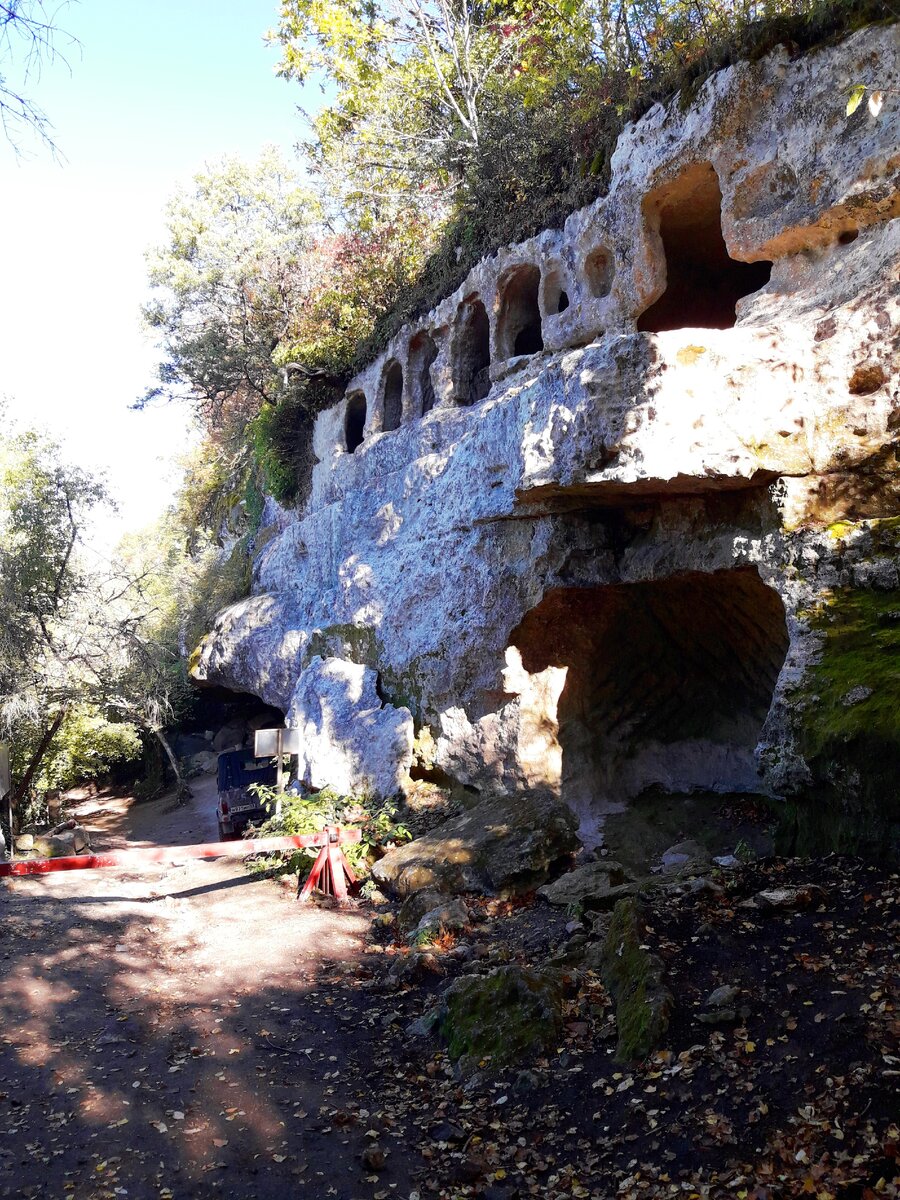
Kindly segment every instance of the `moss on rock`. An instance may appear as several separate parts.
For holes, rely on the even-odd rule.
[[[447,1043],[450,1057],[455,1061],[463,1060],[462,1067],[474,1069],[489,1065],[493,1069],[511,1066],[552,1050],[557,1044],[562,1032],[562,994],[558,982],[549,975],[514,965],[500,966],[485,976],[466,976],[454,982],[444,995],[437,1026]]]
[[[857,590],[833,592],[810,618],[811,627],[821,635],[821,653],[797,699],[797,742],[811,772],[811,783],[806,792],[787,805],[777,848],[800,855],[830,850],[896,859],[900,851],[900,590]],[[881,522],[874,532],[878,548],[897,534],[895,523]]]
[[[627,1062],[643,1059],[658,1046],[668,1027],[673,1001],[672,995],[663,983],[664,971],[662,961],[644,948],[646,925],[644,908],[636,898],[628,897],[617,902],[604,943],[602,955],[602,974],[605,985],[615,1001],[618,1038],[616,1057],[618,1061]]]
[[[373,627],[344,623],[338,623],[314,630],[310,636],[304,655],[304,669],[314,657],[326,658],[333,657],[343,658],[354,663],[377,669],[379,659],[383,653],[383,647]]]

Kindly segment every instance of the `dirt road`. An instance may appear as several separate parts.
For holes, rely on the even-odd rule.
[[[470,897],[466,934],[419,954],[397,935],[390,916],[295,905],[291,891],[246,874],[238,861],[189,862],[139,873],[100,871],[16,879],[0,895],[0,1197],[105,1198],[307,1197],[311,1200],[664,1200],[745,1196],[751,1200],[900,1198],[900,1132],[895,1121],[899,1025],[895,989],[900,880],[888,868],[832,856],[827,859],[751,861],[717,884],[646,890],[647,935],[663,963],[674,1006],[664,1045],[642,1062],[619,1062],[613,1002],[587,958],[611,919],[596,910],[579,922],[531,896],[512,902]],[[492,974],[504,964],[547,967],[562,997],[563,1033],[532,1065],[462,1074],[437,1036],[412,1036],[437,996],[460,973]],[[207,780],[187,807],[102,800],[86,818],[99,846],[206,841],[215,835],[212,784]],[[739,999],[731,1015],[709,1011],[711,997],[723,989]]]
[[[343,1198],[370,1196],[380,1188],[366,1179],[360,1159],[368,1127],[366,1065],[377,1024],[360,1026],[336,992],[335,982],[358,970],[368,916],[295,905],[292,894],[269,881],[251,879],[237,860],[149,869],[77,872],[5,881],[0,907],[0,1196],[81,1197],[283,1196],[286,1191]],[[203,779],[188,806],[176,807],[170,798],[144,804],[105,799],[83,807],[81,818],[92,830],[96,847],[215,841],[214,780]],[[400,1162],[383,1185],[386,1194],[407,1196]],[[337,1093],[345,1108],[342,1126],[333,1121]]]

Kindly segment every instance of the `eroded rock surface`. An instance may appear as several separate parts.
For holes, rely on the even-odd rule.
[[[375,880],[403,897],[427,888],[442,892],[484,892],[504,897],[529,892],[560,871],[580,845],[576,832],[576,821],[568,807],[549,795],[531,795],[487,800],[471,810],[441,824],[422,837],[389,852],[372,868]]]
[[[873,27],[795,61],[785,51],[715,74],[686,108],[658,106],[624,132],[613,158],[609,194],[554,229],[479,264],[459,290],[396,339],[351,385],[344,401],[316,419],[312,491],[299,514],[267,506],[268,536],[255,564],[255,595],[221,614],[196,659],[194,678],[258,694],[307,729],[306,780],[391,795],[414,767],[414,735],[429,738],[433,769],[489,798],[551,791],[577,812],[585,842],[602,842],[605,824],[648,790],[762,793],[790,799],[796,838],[886,847],[900,792],[900,723],[885,664],[900,647],[898,560],[900,498],[897,327],[900,310],[900,164],[896,142],[900,63],[897,25]],[[858,79],[875,79],[886,98],[878,116],[863,104],[848,118],[845,95]]]

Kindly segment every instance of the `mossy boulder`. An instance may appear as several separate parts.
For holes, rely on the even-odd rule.
[[[645,948],[647,930],[645,909],[635,897],[626,897],[616,903],[604,943],[601,959],[601,971],[604,983],[614,1000],[618,1035],[616,1057],[621,1063],[643,1059],[659,1045],[667,1030],[673,1005],[672,993],[664,985],[664,966],[660,959]]]
[[[576,832],[577,821],[573,813],[555,797],[543,794],[529,794],[484,801],[469,811],[440,824],[424,836],[390,852],[372,869],[376,882],[402,896],[430,887],[446,893],[483,893],[507,897],[531,891],[562,871],[580,845]]]
[[[514,965],[504,965],[483,976],[467,976],[455,981],[444,994],[436,1025],[447,1044],[451,1060],[459,1062],[464,1073],[487,1067],[500,1069],[524,1062],[555,1049],[562,1032],[562,994],[560,984],[549,974]]]
[[[833,592],[809,618],[811,626],[820,636],[820,654],[803,687],[794,698],[797,743],[810,769],[810,784],[784,807],[777,847],[780,852],[803,855],[834,851],[897,861],[900,856],[900,650],[900,590],[848,589]],[[883,537],[890,522],[880,522],[878,533]]]

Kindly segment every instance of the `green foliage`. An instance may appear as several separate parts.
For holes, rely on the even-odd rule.
[[[307,797],[281,792],[267,785],[255,784],[251,788],[271,814],[257,832],[261,838],[316,833],[331,825],[353,826],[360,829],[361,841],[343,845],[343,850],[354,869],[365,872],[378,849],[387,848],[410,839],[412,835],[406,826],[396,821],[397,808],[389,803],[377,804],[357,797],[341,795],[330,789],[324,789]],[[279,873],[295,873],[308,868],[309,860],[316,858],[317,849],[295,851],[284,864],[282,855],[263,856],[252,865],[258,870],[269,870],[280,864]],[[275,814],[280,802],[281,814]]]
[[[0,605],[4,614],[0,629],[0,727],[22,715],[34,716],[51,705],[67,703],[73,684],[73,657],[80,658],[79,639],[88,632],[84,627],[86,615],[83,605],[91,584],[77,551],[79,531],[95,508],[106,501],[102,486],[81,470],[65,463],[55,442],[31,430],[0,436]]]
[[[86,559],[81,546],[82,531],[95,509],[105,501],[103,488],[85,473],[66,464],[56,443],[31,431],[0,435],[0,595],[5,617],[0,626],[0,730],[11,742],[16,806],[39,805],[44,790],[95,777],[113,763],[135,757],[139,749],[138,729],[161,736],[182,700],[188,687],[180,654],[181,627],[176,593],[179,581],[173,546],[142,535],[124,548],[116,564]]]
[[[263,408],[248,427],[251,443],[265,490],[283,505],[290,505],[310,484],[313,459],[311,442],[314,418],[308,409],[293,396],[286,396],[275,405]],[[247,487],[255,487],[255,481],[251,481]]]
[[[373,3],[308,0],[286,0],[281,6],[281,24],[271,36],[283,46],[282,74],[304,81],[312,72],[326,79],[335,97],[311,122],[313,136],[305,148],[312,167],[325,180],[325,190],[358,227],[413,210],[440,217],[465,171],[470,154],[486,144],[485,120],[500,95],[515,95],[520,105],[536,107],[556,85],[577,77],[587,66],[591,55],[590,10],[581,0],[535,6],[523,0],[466,0],[453,6],[426,0],[377,0]]]
[[[271,352],[286,333],[305,286],[304,258],[318,212],[316,202],[274,148],[269,147],[252,166],[232,157],[194,176],[192,189],[180,189],[166,207],[167,242],[148,253],[149,282],[157,291],[143,312],[147,324],[159,338],[164,357],[159,369],[159,386],[148,396],[187,394],[198,404],[206,424],[215,427],[249,415],[278,392],[278,374]]]
[[[52,789],[63,790],[84,782],[104,777],[114,764],[136,761],[142,754],[142,744],[138,728],[131,722],[110,719],[98,706],[90,704],[78,704],[69,709],[59,731],[42,763],[36,779],[36,788],[40,793]]]

